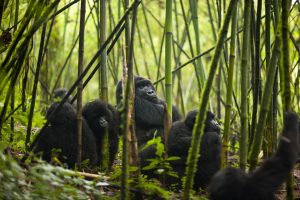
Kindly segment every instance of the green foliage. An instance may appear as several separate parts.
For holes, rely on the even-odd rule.
[[[143,151],[152,146],[156,146],[156,157],[147,160],[150,161],[149,165],[143,168],[143,170],[154,170],[154,173],[158,174],[159,176],[166,175],[172,176],[174,177],[178,177],[177,173],[173,171],[172,167],[170,165],[169,161],[179,160],[181,158],[177,157],[171,157],[165,158],[165,151],[164,145],[162,142],[162,141],[161,137],[156,137],[151,140],[149,140],[146,144],[141,150],[142,151]]]
[[[11,156],[3,154],[3,144],[1,144],[0,159],[0,199],[14,199],[16,200],[37,199],[97,199],[102,198],[101,192],[96,188],[96,182],[91,181],[87,181],[82,178],[74,171],[68,170],[61,167],[56,167],[41,161],[27,170],[21,168],[19,165]]]

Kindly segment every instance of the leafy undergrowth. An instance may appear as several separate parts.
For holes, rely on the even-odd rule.
[[[112,197],[108,195],[109,193],[103,191],[99,186],[102,182],[85,180],[80,174],[74,171],[62,168],[63,167],[54,166],[44,162],[40,162],[33,165],[26,169],[21,167],[16,160],[9,155],[4,154],[3,151],[0,151],[0,199],[12,199],[16,200],[37,199],[100,199],[112,199]]]
[[[102,175],[85,174],[80,172],[69,170],[59,166],[55,166],[39,160],[37,163],[24,166],[19,164],[14,157],[9,154],[3,153],[3,146],[0,145],[0,199],[12,199],[16,200],[37,199],[98,199],[119,199],[120,195],[120,188],[119,184],[108,183],[109,177]],[[181,195],[181,192],[171,192],[166,190],[156,181],[150,181],[145,179],[145,177],[141,177],[137,183],[130,188],[131,194],[134,199],[180,199]],[[300,184],[300,173],[299,166],[297,166],[294,171],[295,185],[295,198],[299,200],[300,194],[299,190]],[[278,200],[282,200],[286,199],[286,193],[285,186],[282,186],[276,195]],[[117,179],[121,173],[121,169],[119,165],[115,167],[114,173],[109,175],[111,179]],[[203,191],[192,196],[192,199],[198,199],[203,200],[207,199],[207,193]]]

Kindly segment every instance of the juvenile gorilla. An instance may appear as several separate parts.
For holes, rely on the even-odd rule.
[[[109,155],[110,167],[111,167],[115,158],[116,154],[118,150],[119,132],[119,118],[117,110],[111,105],[99,100],[95,100],[86,104],[83,108],[82,114],[87,121],[88,125],[92,130],[96,139],[98,156],[97,163],[101,165],[102,158],[101,154],[102,148],[103,137],[106,131],[108,131],[109,147]]]
[[[280,139],[278,149],[274,156],[266,160],[256,171],[247,174],[243,170],[231,168],[228,168],[219,172],[213,177],[209,187],[210,199],[215,200],[254,200],[252,199],[261,200],[275,200],[275,196],[274,194],[287,177],[289,172],[292,170],[293,166],[296,162],[299,150],[299,131],[298,118],[295,113],[288,113],[285,117],[284,125],[282,135]]]
[[[198,190],[200,186],[202,188],[206,187],[209,182],[211,178],[220,168],[221,145],[220,130],[219,124],[214,120],[214,114],[208,111],[205,123],[204,132],[201,143],[200,152],[200,156],[198,162],[197,169],[194,180],[194,189]],[[171,165],[174,171],[178,173],[179,178],[177,179],[169,177],[167,179],[168,184],[172,184],[177,183],[178,186],[180,186],[180,180],[185,174],[186,163],[189,149],[191,144],[192,136],[192,132],[196,119],[197,111],[190,111],[187,115],[184,121],[174,122],[170,130],[168,141],[169,156],[177,156],[181,159],[172,161]]]
[[[77,129],[76,112],[72,105],[66,102],[57,112],[50,124],[42,130],[38,136],[33,144],[33,153],[42,153],[42,158],[48,162],[50,162],[52,158],[52,150],[54,149],[61,150],[58,157],[60,161],[67,164],[69,168],[74,168],[77,160],[78,143],[77,140]],[[96,164],[97,159],[96,146],[96,141],[94,137],[92,132],[84,119],[83,118],[82,137],[83,146],[82,153],[82,160],[89,159],[89,164],[92,165]],[[59,104],[60,103],[53,103],[49,109],[47,113],[46,118],[48,119]]]
[[[163,136],[164,126],[164,107],[165,101],[159,99],[157,95],[154,87],[150,80],[146,79],[142,77],[135,76],[134,80],[135,86],[135,121],[136,125],[135,130],[137,138],[139,149],[141,149],[147,142],[155,137],[159,136]],[[149,158],[155,158],[155,147],[151,147],[139,153],[139,155],[142,167],[148,165],[148,161],[145,161]],[[116,90],[116,95],[117,103],[119,104],[122,98],[122,81],[119,81]],[[180,115],[177,108],[173,105],[172,112],[172,122],[180,120]]]

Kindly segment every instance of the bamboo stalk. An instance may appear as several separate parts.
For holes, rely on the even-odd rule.
[[[185,181],[184,182],[183,199],[189,199],[193,183],[194,176],[196,169],[200,147],[201,139],[203,134],[204,128],[205,115],[208,105],[210,92],[216,71],[218,66],[218,62],[221,55],[223,43],[226,37],[228,30],[228,26],[237,0],[231,0],[228,7],[224,22],[220,30],[219,36],[211,63],[210,64],[208,77],[206,81],[201,95],[200,102],[195,124],[193,130],[193,137],[191,145],[188,156]]]
[[[196,50],[196,54],[198,54],[201,52],[200,47],[200,35],[199,30],[197,8],[197,4],[196,0],[190,0],[190,7],[192,15],[192,18],[195,35]],[[206,77],[204,68],[201,59],[198,59],[196,62],[197,68],[200,78],[201,89],[203,88]]]
[[[28,117],[27,132],[25,142],[25,146],[27,150],[29,147],[31,133],[32,123],[35,106],[37,92],[39,77],[41,68],[43,61],[43,56],[44,46],[46,31],[46,24],[44,24],[42,30],[42,31],[39,50],[38,59],[35,76],[34,79],[34,83],[32,91],[32,98],[30,107],[30,111]]]
[[[172,118],[172,60],[172,10],[172,0],[167,0],[166,3],[166,16],[165,21],[166,19],[165,26],[165,35],[166,33],[165,40],[165,77],[166,77],[165,81],[166,99],[166,103],[167,113],[169,121],[165,124],[164,131],[165,129],[164,136],[165,142],[167,141],[168,137],[169,130],[171,126]]]
[[[100,82],[99,86],[101,87],[100,95],[100,99],[104,101],[104,102],[108,102],[108,98],[107,67],[107,48],[104,48],[104,49],[99,58],[101,67],[99,68],[100,78]],[[99,42],[99,48],[103,45],[106,39],[106,0],[100,0],[100,20],[99,24],[100,32],[99,30],[100,35]],[[108,130],[106,130],[102,141],[102,151],[97,153],[101,153],[103,159],[102,160],[101,166],[103,170],[107,170],[109,167],[109,147]]]
[[[248,103],[247,97],[248,91],[249,69],[250,59],[249,55],[250,49],[249,50],[250,34],[250,17],[251,5],[251,1],[244,1],[244,21],[243,42],[242,51],[241,72],[241,127],[240,131],[241,135],[240,144],[240,168],[244,170],[246,169],[247,160],[247,156],[248,134],[248,109],[247,111]]]
[[[78,82],[77,89],[77,112],[76,116],[77,122],[77,140],[78,144],[77,155],[77,164],[79,168],[80,169],[81,169],[82,155],[82,108],[82,91],[83,89],[82,80]],[[86,4],[86,0],[81,0],[80,13],[79,35],[79,40],[78,61],[78,77],[82,76],[84,64],[84,44],[85,28],[85,24]]]
[[[283,108],[283,112],[287,112],[292,110],[294,109],[292,104],[291,95],[291,88],[290,83],[291,85],[290,68],[290,60],[289,39],[289,22],[288,22],[290,6],[290,1],[284,0],[282,0],[282,17],[281,15],[282,25],[281,29],[282,35],[282,58],[283,58],[281,67],[284,69],[280,70],[283,72],[283,91],[282,96]],[[288,176],[286,185],[287,195],[286,199],[289,200],[293,200],[294,196],[293,191],[294,191],[293,186],[294,181],[293,178],[293,174],[291,171]]]
[[[230,125],[231,114],[232,102],[233,81],[233,77],[235,62],[235,53],[236,49],[235,48],[236,43],[236,39],[237,21],[238,23],[237,16],[237,8],[238,10],[237,3],[235,8],[234,8],[231,25],[231,31],[230,52],[229,64],[228,73],[228,78],[226,98],[225,111],[224,129],[222,145],[223,145],[222,151],[221,164],[222,168],[226,168],[228,160],[229,135]]]
[[[255,133],[253,144],[251,148],[249,159],[250,161],[250,170],[254,170],[256,166],[258,161],[258,157],[260,150],[262,146],[263,138],[263,132],[266,119],[269,108],[270,99],[271,99],[273,85],[276,72],[276,67],[279,56],[281,51],[280,52],[281,46],[281,40],[280,35],[278,27],[277,29],[276,36],[274,44],[270,61],[269,66],[267,66],[267,74],[268,74],[263,92],[263,94],[261,102],[261,107],[259,113],[259,118]]]

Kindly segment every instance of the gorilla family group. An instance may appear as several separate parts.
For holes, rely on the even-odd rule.
[[[194,180],[194,190],[205,189],[208,185],[209,199],[222,200],[254,199],[265,200],[276,199],[274,194],[284,181],[296,162],[298,156],[299,144],[299,127],[298,116],[294,113],[286,113],[283,130],[277,151],[272,157],[268,159],[256,170],[250,173],[246,173],[241,170],[233,168],[228,168],[224,170],[220,170],[221,151],[221,144],[220,127],[215,119],[214,114],[208,111],[206,117],[204,133],[201,142],[201,146],[197,169]],[[109,142],[109,151],[110,167],[112,166],[118,149],[119,137],[120,132],[119,129],[120,120],[119,115],[115,107],[99,100],[95,100],[86,104],[83,108],[82,141],[82,160],[88,160],[91,166],[100,165],[102,160],[100,152],[104,133],[108,130]],[[44,128],[33,143],[33,152],[37,154],[41,154],[43,159],[51,163],[53,149],[60,149],[58,158],[70,168],[74,168],[77,159],[77,128],[76,111],[74,106],[67,102],[56,113],[50,124]],[[147,142],[155,137],[163,136],[164,130],[164,106],[165,102],[157,96],[155,89],[150,80],[137,76],[134,78],[135,84],[135,130],[137,138],[139,151],[143,148]],[[170,131],[167,143],[169,156],[179,156],[179,160],[169,161],[172,168],[178,174],[178,178],[170,177],[166,177],[166,181],[168,185],[177,185],[177,189],[180,189],[181,180],[185,173],[186,164],[189,148],[191,144],[193,127],[196,119],[197,111],[190,111],[184,119],[182,120],[177,108],[173,105],[172,114],[172,118],[173,122]],[[149,163],[148,158],[155,158],[156,150],[154,145],[148,148],[139,152],[141,167],[147,166]],[[118,104],[122,101],[122,81],[119,81],[116,88],[116,99]],[[51,105],[45,118],[49,118],[59,103],[56,102]],[[54,96],[62,98],[68,91],[61,89],[55,91]],[[155,171],[143,171],[142,172],[151,178],[156,177]]]

